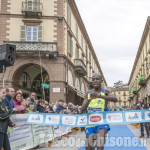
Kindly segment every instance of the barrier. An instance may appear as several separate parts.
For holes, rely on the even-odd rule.
[[[145,122],[149,122],[150,120],[150,110],[133,110],[129,111],[117,111],[113,112],[109,111],[103,112],[97,112],[93,113],[76,115],[64,114],[56,114],[38,113],[30,113],[28,117],[28,124],[32,124],[51,125],[64,126],[73,127],[77,127],[94,126],[104,124],[127,124]]]
[[[11,120],[17,124],[17,127],[15,128],[9,128],[8,130],[8,134],[11,147],[12,150],[26,150],[37,146],[41,144],[45,143],[50,147],[51,143],[53,143],[54,144],[56,143],[53,141],[55,137],[61,136],[68,133],[69,132],[71,132],[71,128],[69,127],[54,127],[53,129],[53,126],[44,126],[39,124],[35,125],[31,125],[26,123],[27,122],[28,114],[17,114],[19,115],[15,115],[11,116]],[[50,143],[49,141],[51,141],[52,142]]]

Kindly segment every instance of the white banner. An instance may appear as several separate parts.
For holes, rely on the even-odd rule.
[[[71,127],[59,126],[55,126],[53,127],[54,133],[54,138],[59,137],[66,134],[71,132]]]
[[[8,133],[9,138],[11,147],[12,150],[24,150],[32,148],[38,145],[49,141],[53,139],[54,138],[53,133],[53,131],[52,126],[34,125],[32,125],[26,124],[28,116],[28,114],[17,114],[19,115],[15,115],[11,116],[11,120],[15,123],[16,123],[18,127],[14,128],[9,128]]]

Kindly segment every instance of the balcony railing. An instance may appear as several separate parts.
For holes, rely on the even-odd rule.
[[[74,59],[74,62],[75,68],[74,68],[76,72],[77,73],[82,76],[86,76],[87,74],[86,67],[83,61],[81,60],[83,59]]]
[[[57,49],[57,43],[45,42],[24,42],[20,41],[22,42],[18,41],[4,41],[4,43],[6,43],[16,45],[16,52],[19,53],[39,53],[39,51],[42,53],[55,55],[53,56],[56,57],[58,52]]]
[[[42,3],[34,2],[22,2],[22,13],[24,17],[41,17],[42,15],[43,6]]]

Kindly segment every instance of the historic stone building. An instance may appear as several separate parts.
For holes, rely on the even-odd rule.
[[[115,106],[122,107],[120,108],[126,109],[130,107],[130,102],[128,101],[129,93],[129,89],[128,85],[124,84],[124,85],[116,87],[109,87],[110,90],[111,88],[112,94],[113,94],[117,97],[118,101],[116,102],[109,102],[109,108],[111,108]]]
[[[0,0],[0,44],[6,43],[15,44],[17,52],[16,60],[14,66],[8,67],[5,73],[5,87],[12,87],[23,90],[24,94],[28,95],[31,91],[35,91],[39,97],[44,97],[53,101],[61,99],[66,100],[67,102],[71,101],[76,104],[81,104],[85,93],[87,92],[91,79],[93,73],[100,73],[102,76],[104,81],[103,86],[107,85],[100,66],[88,35],[74,0],[4,0]]]
[[[129,81],[129,85],[130,95],[129,99],[131,102],[131,106],[133,106],[137,104],[139,96],[140,97],[144,98],[144,99],[146,103],[150,103],[150,17],[148,17],[141,40],[138,50],[135,60],[130,77]]]

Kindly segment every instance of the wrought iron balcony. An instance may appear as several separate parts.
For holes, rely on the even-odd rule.
[[[75,67],[74,68],[76,72],[77,73],[81,76],[86,76],[87,74],[86,67],[83,61],[81,60],[83,59],[74,59],[74,63]]]
[[[4,43],[6,43],[16,45],[16,50],[17,54],[29,54],[27,53],[32,54],[30,53],[34,54],[38,54],[40,50],[41,55],[42,54],[49,54],[49,56],[57,57],[58,53],[57,48],[57,43],[45,42],[30,42],[14,41],[4,41]]]
[[[42,15],[43,6],[42,3],[37,2],[33,2],[29,1],[31,2],[22,2],[22,13],[24,17],[36,17],[40,18]]]

